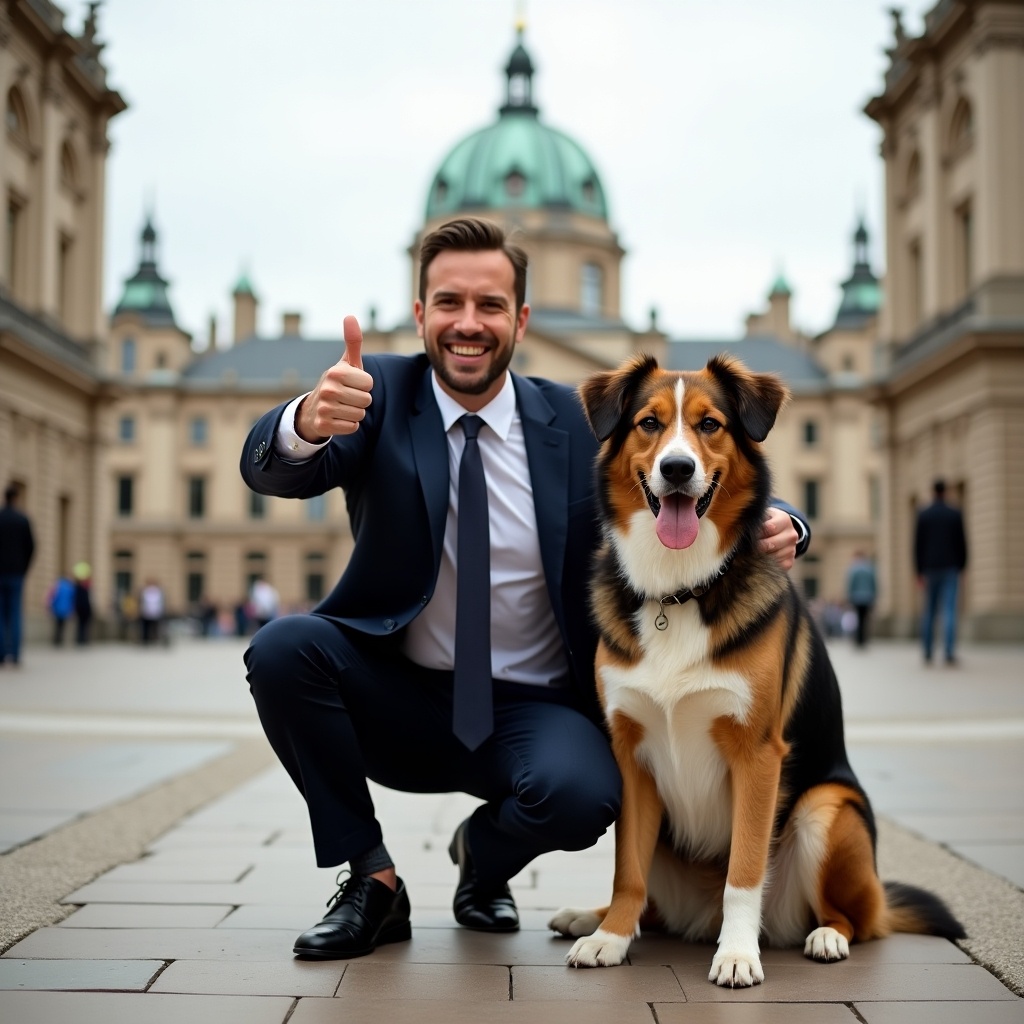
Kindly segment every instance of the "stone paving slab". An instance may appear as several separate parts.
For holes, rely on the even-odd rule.
[[[0,992],[0,1020],[16,1024],[166,1024],[283,1024],[295,1001],[288,998],[272,998],[187,995],[75,992],[34,992]],[[333,1024],[339,1021],[335,1015]]]
[[[333,996],[337,990],[348,965],[343,961],[305,962],[286,957],[272,962],[180,959],[169,965],[152,985],[150,991],[223,995],[284,996],[298,997],[315,996]]]
[[[343,1001],[317,998],[301,999],[288,1024],[390,1024],[538,1024],[656,1024],[651,1009],[643,1003],[576,1001],[486,1002],[457,999],[398,999],[348,998]],[[832,1020],[824,1020],[821,1024],[832,1024]]]
[[[655,1003],[653,1009],[658,1024],[863,1024],[851,1007],[843,1003],[819,1004],[778,1003],[774,1004],[762,1003],[751,1005],[721,1005],[701,1003]]]
[[[123,929],[156,928],[160,929],[171,928],[204,929],[217,927],[234,908],[227,905],[180,905],[90,904],[79,908],[70,916],[57,925],[62,928],[118,928]]]
[[[1024,1020],[1024,1004],[1018,1001],[1014,1003],[1006,1002],[925,1002],[915,1003],[897,1002],[857,1003],[857,1009],[865,1024],[1021,1024]],[[661,1018],[661,1024],[670,1024],[665,1018]]]
[[[66,959],[30,959],[8,958],[0,959],[0,989],[41,990],[100,990],[143,991],[164,966],[163,961],[131,958],[117,959],[75,957]]]

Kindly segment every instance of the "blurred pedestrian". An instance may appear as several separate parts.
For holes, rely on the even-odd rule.
[[[62,646],[65,624],[72,615],[75,608],[75,584],[69,576],[65,574],[59,577],[51,587],[47,597],[47,607],[54,619],[53,645],[57,647]]]
[[[138,611],[141,624],[141,637],[143,645],[148,645],[157,641],[160,635],[161,627],[165,612],[165,601],[162,589],[155,580],[150,579],[145,584],[140,594]]]
[[[91,567],[87,562],[81,561],[76,564],[73,570],[74,582],[74,612],[76,619],[76,644],[81,646],[88,645],[90,627],[93,614],[91,595]]]
[[[861,648],[866,647],[868,636],[868,622],[877,594],[877,585],[875,567],[862,551],[856,551],[847,573],[847,599],[856,614],[856,622],[854,632],[854,645]]]
[[[20,492],[16,485],[10,483],[4,491],[4,506],[0,511],[0,666],[7,660],[16,665],[20,664],[20,653],[22,634],[22,614],[24,581],[33,557],[35,546],[30,520],[17,506]]]
[[[967,547],[962,512],[945,501],[946,486],[944,480],[938,479],[933,484],[933,502],[919,511],[916,522],[914,550],[915,566],[919,584],[924,589],[924,607],[922,623],[922,642],[925,663],[931,663],[935,625],[940,610],[943,620],[943,639],[945,660],[948,665],[956,665],[956,624],[959,578],[967,563]]]
[[[250,589],[249,600],[250,613],[258,629],[277,617],[279,612],[279,594],[275,587],[263,576],[257,576],[254,580]]]

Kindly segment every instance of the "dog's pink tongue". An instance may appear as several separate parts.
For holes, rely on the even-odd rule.
[[[673,494],[660,499],[662,504],[656,521],[656,530],[658,538],[665,547],[676,549],[682,549],[691,546],[698,535],[699,523],[696,511],[696,500],[679,494]]]

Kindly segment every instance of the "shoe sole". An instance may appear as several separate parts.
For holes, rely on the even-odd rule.
[[[412,936],[410,922],[405,922],[390,929],[381,932],[377,937],[375,943],[361,949],[341,951],[309,949],[295,945],[293,949],[294,955],[302,959],[328,960],[357,958],[368,955],[379,946],[387,944],[410,940]]]

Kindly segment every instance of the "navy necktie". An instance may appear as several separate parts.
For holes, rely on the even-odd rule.
[[[460,463],[458,489],[457,582],[453,699],[453,732],[468,749],[474,750],[493,732],[492,675],[490,637],[490,547],[487,490],[477,435],[484,421],[476,415],[465,415],[460,420],[465,436],[465,445]]]

